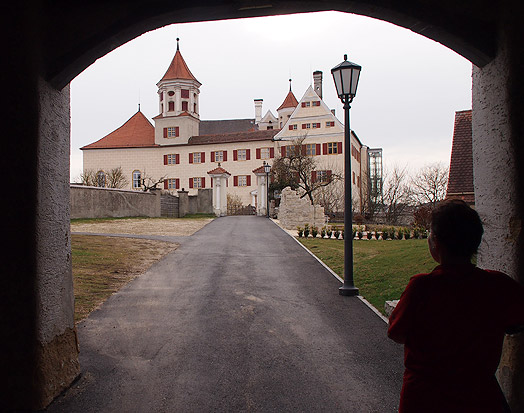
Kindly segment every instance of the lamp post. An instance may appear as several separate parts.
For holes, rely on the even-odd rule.
[[[266,174],[266,204],[267,218],[269,218],[269,174],[271,170],[271,166],[268,162],[267,164],[264,160],[263,167],[264,165],[264,170]]]
[[[345,116],[344,153],[345,157],[344,172],[344,187],[345,191],[344,208],[344,279],[343,286],[339,288],[339,295],[352,296],[358,295],[359,291],[357,287],[355,287],[353,277],[353,243],[352,220],[352,195],[351,178],[352,174],[351,163],[350,117],[349,115],[350,105],[356,93],[361,67],[354,63],[347,61],[347,55],[344,55],[344,61],[331,70],[333,77],[337,93],[343,104]]]

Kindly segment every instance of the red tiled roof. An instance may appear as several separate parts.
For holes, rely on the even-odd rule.
[[[284,108],[291,108],[289,107],[295,108],[298,104],[298,102],[292,91],[290,90],[287,95],[284,101],[281,105],[277,110],[278,111]]]
[[[194,136],[190,138],[188,143],[191,145],[206,144],[224,143],[237,142],[254,141],[265,140],[271,140],[279,131],[279,129],[272,130],[268,130],[245,132],[241,132],[221,134],[206,135]]]
[[[446,199],[462,199],[469,203],[474,203],[473,167],[472,144],[472,110],[456,111],[454,128],[452,149]]]
[[[161,80],[162,81],[167,80],[180,79],[193,80],[199,82],[193,75],[189,69],[178,48],[175,55],[169,67]]]
[[[256,174],[259,173],[264,173],[265,175],[265,170],[264,165],[261,166],[253,170],[252,172]]]
[[[223,168],[222,167],[218,167],[212,170],[207,172],[209,174],[226,174],[231,175],[230,173]]]
[[[148,147],[159,146],[155,144],[154,128],[144,115],[139,111],[126,122],[122,126],[99,140],[83,147],[80,149],[114,148],[137,147]]]

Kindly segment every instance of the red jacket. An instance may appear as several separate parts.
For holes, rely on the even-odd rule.
[[[459,268],[438,266],[429,274],[420,274],[411,278],[397,306],[391,315],[388,336],[394,340],[405,345],[405,370],[399,412],[485,412],[494,413],[503,411],[504,399],[495,377],[495,372],[499,363],[505,331],[510,327],[524,324],[524,287],[503,273],[483,270],[472,265]]]

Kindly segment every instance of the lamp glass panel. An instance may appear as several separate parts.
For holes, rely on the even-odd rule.
[[[352,71],[351,68],[343,68],[345,69],[341,70],[342,74],[342,82],[343,88],[342,92],[344,95],[348,95],[352,93],[351,92],[350,88],[352,83],[351,80]]]
[[[341,70],[337,70],[333,72],[332,72],[335,84],[337,90],[337,94],[338,96],[342,96],[343,94],[342,87]]]
[[[353,96],[357,95],[356,94],[358,82],[359,81],[360,69],[358,68],[354,68],[352,71],[351,92],[349,93]]]

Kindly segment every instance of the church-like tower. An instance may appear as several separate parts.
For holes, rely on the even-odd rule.
[[[173,144],[183,144],[187,143],[189,138],[199,134],[199,125],[200,121],[199,112],[199,88],[201,84],[192,74],[182,56],[179,49],[179,40],[177,37],[177,49],[174,57],[169,67],[161,80],[157,83],[159,102],[159,110],[160,114],[154,118],[155,124],[155,143],[160,145]]]
[[[284,127],[291,116],[295,109],[298,104],[298,102],[292,91],[291,84],[291,79],[289,79],[289,91],[280,107],[277,109],[278,117],[278,127],[282,129]]]

